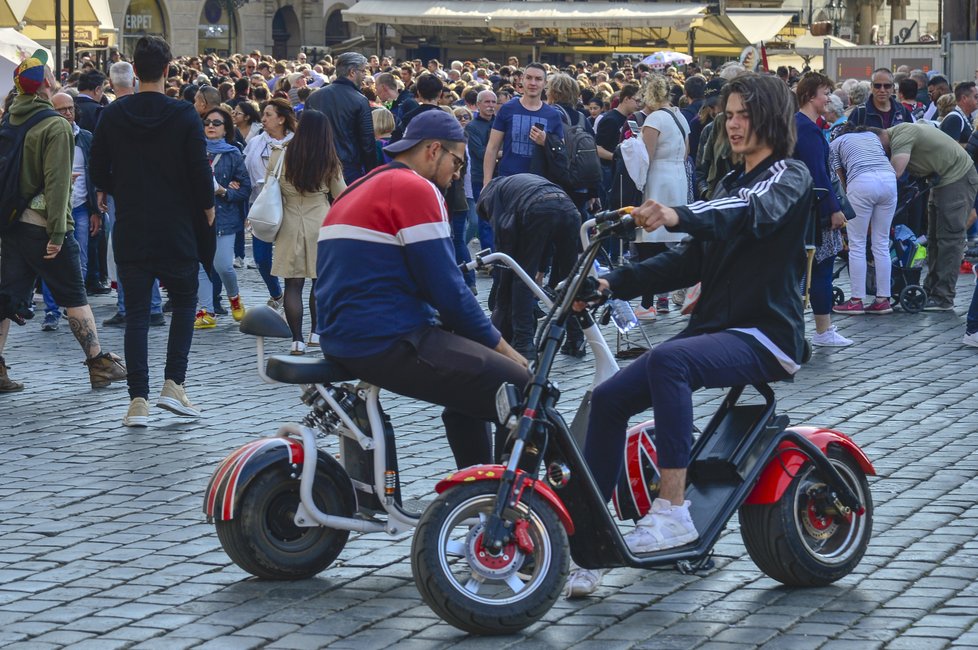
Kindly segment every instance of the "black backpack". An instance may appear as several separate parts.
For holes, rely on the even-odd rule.
[[[580,114],[577,123],[572,125],[570,121],[570,117],[562,107],[556,106],[562,115],[562,120],[564,124],[564,144],[568,160],[569,178],[574,180],[572,190],[589,190],[601,187],[602,177],[601,163],[597,153],[596,143],[593,135],[588,132],[585,127],[585,119]]]
[[[34,114],[23,124],[16,126],[10,124],[8,112],[0,123],[0,233],[6,232],[17,221],[33,197],[22,197],[20,186],[24,144],[27,134],[31,128],[43,120],[52,117],[60,117],[56,111],[45,109]],[[37,193],[42,190],[43,186],[38,188]]]

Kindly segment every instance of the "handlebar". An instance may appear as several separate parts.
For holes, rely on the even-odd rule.
[[[600,224],[612,221],[617,221],[626,216],[631,214],[634,208],[632,205],[618,209],[612,210],[607,210],[594,214],[593,218],[596,224]]]

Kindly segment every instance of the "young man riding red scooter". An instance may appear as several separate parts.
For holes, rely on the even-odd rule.
[[[631,213],[636,225],[650,231],[660,228],[689,233],[694,242],[637,264],[622,266],[599,280],[599,289],[624,299],[701,284],[702,292],[685,330],[671,340],[661,343],[594,390],[584,456],[605,501],[610,499],[622,470],[628,419],[652,406],[656,423],[655,436],[661,480],[659,497],[625,540],[633,553],[647,553],[685,545],[699,538],[684,498],[693,431],[692,392],[698,389],[762,383],[788,379],[801,367],[805,346],[801,286],[805,263],[804,243],[812,199],[812,179],[803,164],[787,159],[795,144],[794,101],[785,84],[775,77],[747,74],[727,83],[721,99],[727,139],[740,165],[722,180],[713,199],[671,208],[650,200]],[[566,583],[569,598],[594,593],[605,570],[574,568]]]

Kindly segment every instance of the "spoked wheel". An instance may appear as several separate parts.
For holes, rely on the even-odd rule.
[[[899,305],[906,311],[910,313],[916,313],[922,311],[927,301],[927,293],[920,285],[908,285],[901,290],[899,297]]]
[[[842,305],[845,301],[845,295],[843,291],[840,287],[833,286],[832,291],[832,299],[834,305]]]
[[[523,541],[508,544],[499,554],[490,553],[483,545],[483,528],[494,507],[498,483],[491,481],[481,481],[452,488],[441,494],[425,511],[414,536],[411,557],[414,577],[423,599],[443,620],[469,633],[491,635],[512,633],[523,629],[541,618],[559,597],[568,573],[569,553],[566,532],[556,514],[544,500],[530,490],[526,491],[518,508],[506,512]]]
[[[764,573],[784,584],[795,586],[820,586],[829,584],[851,573],[864,555],[872,533],[873,503],[865,474],[853,458],[844,451],[830,447],[827,457],[864,506],[866,511],[861,515],[839,513],[828,498],[829,489],[813,464],[809,462],[802,466],[779,501],[773,504],[743,505],[740,509],[741,534],[751,558]]]
[[[215,522],[218,537],[226,553],[239,567],[260,578],[276,580],[296,580],[314,576],[332,563],[343,549],[350,531],[318,527],[303,527],[295,524],[294,518],[300,502],[299,479],[291,477],[292,471],[283,463],[277,463],[262,470],[247,486],[238,505],[235,519]],[[327,514],[350,517],[355,510],[355,497],[348,477],[336,461],[320,453],[313,492],[314,500],[319,509]]]

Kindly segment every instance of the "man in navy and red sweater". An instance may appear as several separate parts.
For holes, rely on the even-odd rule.
[[[487,424],[496,421],[494,397],[499,385],[507,381],[521,387],[529,380],[526,360],[501,338],[466,285],[456,264],[448,213],[442,192],[457,178],[465,159],[465,134],[451,114],[431,110],[412,119],[402,139],[384,149],[395,159],[352,185],[332,204],[320,231],[315,291],[318,311],[317,330],[325,356],[367,382],[393,392],[444,406],[443,418],[448,439],[459,468],[492,461],[491,438]]]

